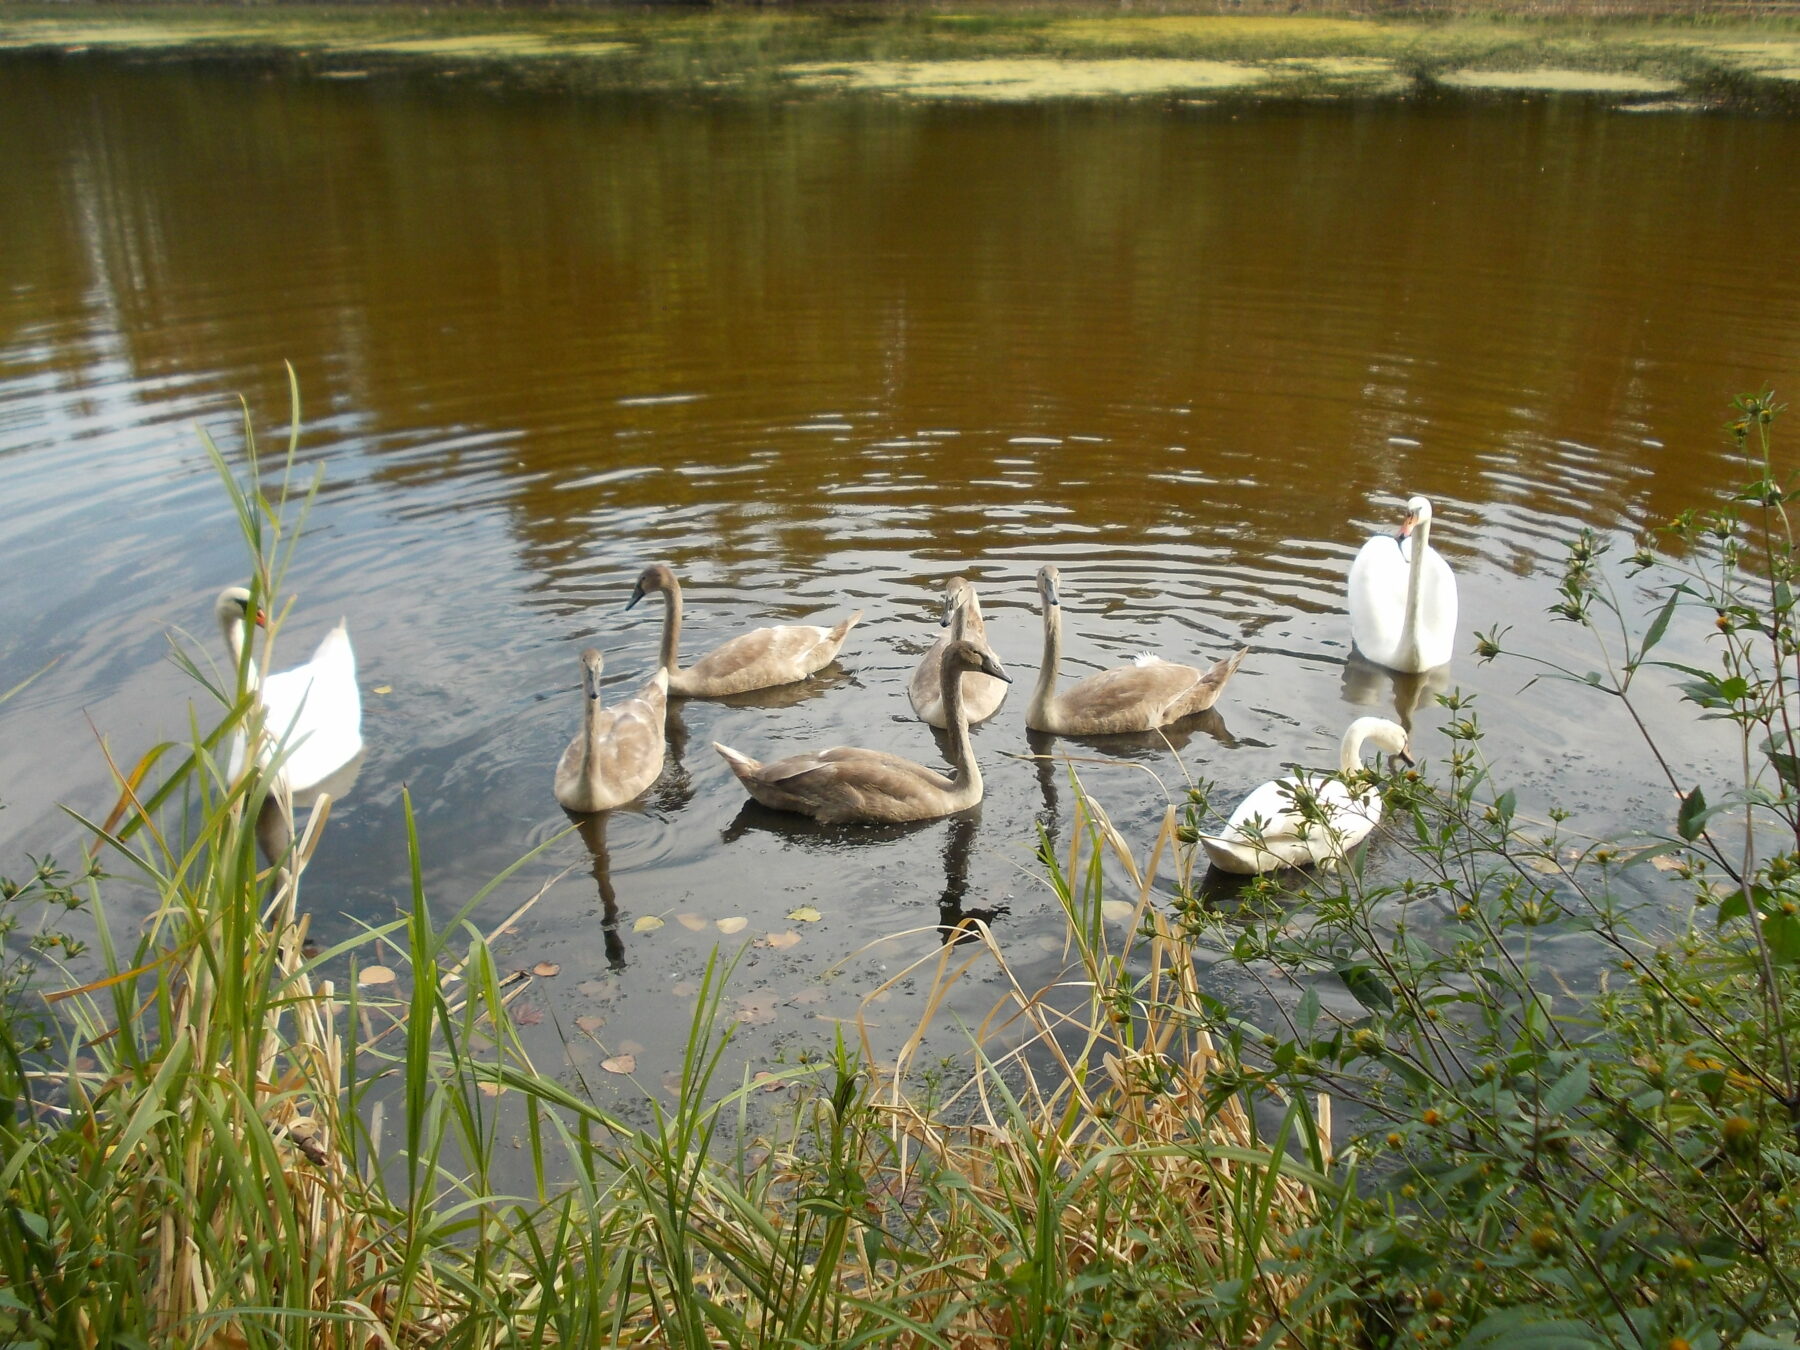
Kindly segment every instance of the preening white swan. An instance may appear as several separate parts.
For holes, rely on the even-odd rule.
[[[953,641],[968,639],[989,647],[975,587],[960,574],[946,581],[942,621],[946,630],[926,652],[911,677],[907,695],[916,714],[929,725],[948,729],[950,717],[942,697],[942,666],[946,650]],[[1010,683],[976,670],[963,675],[963,702],[969,725],[979,724],[994,714],[1005,699]]]
[[[863,616],[860,609],[831,629],[810,625],[788,625],[760,628],[733,638],[684,669],[678,665],[683,602],[679,583],[666,563],[654,563],[643,571],[626,606],[628,610],[652,590],[664,593],[666,608],[660,664],[669,672],[669,692],[686,697],[719,697],[802,680],[834,660],[852,626]]]
[[[1367,836],[1381,818],[1383,805],[1378,789],[1368,781],[1350,784],[1344,780],[1359,771],[1365,741],[1411,762],[1407,732],[1401,726],[1384,718],[1365,717],[1354,720],[1342,738],[1338,777],[1303,772],[1261,784],[1235,808],[1221,834],[1199,836],[1214,868],[1244,875],[1316,864],[1334,865]],[[1310,795],[1312,810],[1302,810],[1299,805]]]
[[[299,794],[316,787],[362,751],[361,708],[354,654],[344,620],[322,639],[309,662],[262,678],[251,658],[247,676],[262,708],[261,734],[256,756],[260,765],[281,754],[279,776],[290,792]],[[222,590],[214,607],[235,669],[242,660],[250,620],[263,624],[262,612],[251,613],[251,591],[238,585]],[[228,773],[235,780],[244,765],[245,741],[240,733],[233,741]]]
[[[554,774],[554,792],[559,803],[570,812],[589,813],[610,809],[636,798],[654,783],[663,766],[668,680],[667,671],[660,668],[636,696],[608,709],[601,706],[602,654],[591,647],[580,654],[584,700],[583,726],[562,753]]]
[[[1394,670],[1416,673],[1449,663],[1453,652],[1457,615],[1456,578],[1442,556],[1429,547],[1432,508],[1428,499],[1416,495],[1407,502],[1407,513],[1398,536],[1377,535],[1368,539],[1353,562],[1349,576],[1349,605],[1352,633],[1357,648],[1371,661]]]
[[[826,823],[889,823],[925,820],[965,810],[981,801],[984,783],[971,746],[963,703],[963,673],[978,670],[1004,682],[1010,678],[988,648],[965,638],[948,645],[942,667],[941,698],[949,710],[953,772],[950,777],[910,760],[881,751],[844,746],[796,755],[766,765],[715,741],[714,746],[754,799],[769,807],[808,815]]]
[[[1116,667],[1085,677],[1059,694],[1057,688],[1061,650],[1061,614],[1058,596],[1059,570],[1050,564],[1039,569],[1037,580],[1043,607],[1044,648],[1039,677],[1025,714],[1028,729],[1059,734],[1098,735],[1152,730],[1211,708],[1249,649],[1242,648],[1205,670],[1169,662],[1152,655],[1139,656],[1133,665]]]

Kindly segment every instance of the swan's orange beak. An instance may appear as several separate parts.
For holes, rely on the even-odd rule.
[[[255,611],[254,620],[255,625],[259,627],[266,627],[267,622],[265,613],[260,607]]]
[[[1405,517],[1399,537],[1403,539],[1409,536],[1416,526],[1418,521],[1418,517],[1416,512]]]

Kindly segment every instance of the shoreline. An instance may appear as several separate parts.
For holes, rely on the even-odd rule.
[[[505,82],[583,90],[803,97],[869,96],[913,102],[1050,102],[1168,98],[1191,103],[1579,95],[1642,110],[1800,110],[1800,11],[1756,16],[1635,9],[1632,13],[1491,11],[1425,16],[1319,11],[1297,14],[1095,10],[1070,6],[938,9],[641,7],[534,10],[404,7],[0,6],[0,52],[58,58],[110,54],[137,60],[270,63],[297,75],[342,80],[392,76],[455,78],[475,73]]]

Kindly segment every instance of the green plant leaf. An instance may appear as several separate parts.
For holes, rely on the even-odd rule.
[[[1339,968],[1336,972],[1354,998],[1363,1006],[1373,1011],[1388,1011],[1394,1007],[1393,995],[1387,986],[1370,967],[1358,964]]]
[[[1638,654],[1639,661],[1663,639],[1679,599],[1687,589],[1684,585],[1676,585],[1646,632]]]
[[[1762,926],[1764,938],[1772,956],[1786,965],[1800,964],[1800,917],[1780,911],[1765,916]]]
[[[1706,801],[1701,788],[1697,785],[1682,801],[1677,823],[1678,832],[1684,840],[1691,841],[1698,837],[1703,828],[1706,810]]]
[[[1585,1098],[1591,1085],[1591,1075],[1586,1062],[1578,1062],[1543,1094],[1541,1105],[1545,1114],[1553,1116],[1565,1115]]]

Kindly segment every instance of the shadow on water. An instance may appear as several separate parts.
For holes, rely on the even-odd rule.
[[[1399,722],[1410,733],[1413,729],[1414,715],[1450,686],[1450,669],[1448,665],[1417,673],[1393,671],[1374,663],[1353,650],[1343,666],[1342,697],[1350,706],[1380,708],[1385,701],[1390,704]]]

